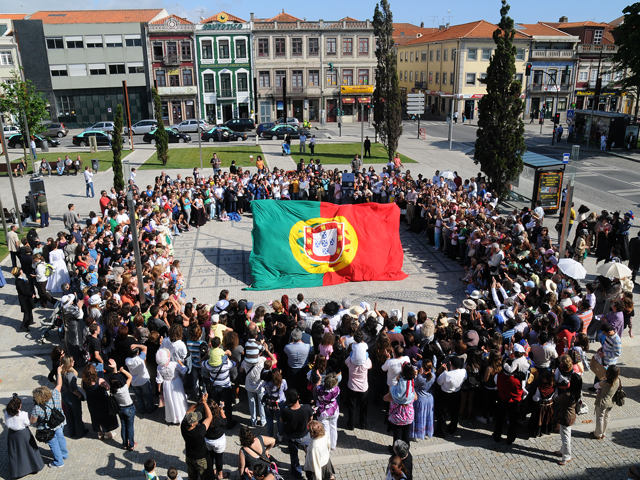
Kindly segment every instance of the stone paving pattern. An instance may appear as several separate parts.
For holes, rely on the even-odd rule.
[[[610,427],[605,440],[596,442],[587,435],[593,428],[593,394],[584,392],[590,413],[578,417],[573,436],[573,462],[562,468],[550,453],[560,447],[558,434],[535,439],[519,438],[512,447],[495,444],[489,435],[491,426],[463,419],[457,436],[444,440],[435,438],[412,443],[415,478],[443,478],[447,479],[494,478],[595,478],[624,479],[628,465],[637,461],[640,438],[640,393],[638,339],[624,335],[621,362],[627,405],[612,410]],[[410,276],[401,282],[367,282],[301,290],[308,300],[322,302],[347,296],[355,303],[366,301],[385,309],[405,307],[405,312],[425,310],[431,317],[441,311],[453,311],[464,295],[459,265],[434,252],[423,237],[400,229],[405,256],[404,269]],[[229,288],[232,298],[248,298],[260,305],[278,298],[285,292],[293,299],[299,291],[242,292],[251,281],[248,259],[251,248],[251,217],[246,215],[240,223],[211,223],[175,239],[176,255],[188,277],[187,294],[201,302],[216,300],[220,289]],[[85,478],[95,475],[117,479],[141,478],[142,464],[147,457],[155,457],[162,477],[169,466],[177,466],[185,478],[184,447],[178,427],[165,425],[162,410],[151,415],[137,416],[135,424],[138,451],[126,452],[120,448],[119,431],[114,431],[115,439],[109,442],[98,441],[94,433],[81,440],[68,440],[71,456],[62,470],[45,469],[38,475],[44,479]],[[10,272],[10,262],[7,258],[1,266],[8,285],[0,291],[0,403],[3,407],[15,391],[21,396],[28,412],[31,406],[31,389],[45,383],[50,366],[49,353],[58,340],[55,332],[46,340],[36,327],[29,335],[18,331],[21,315]],[[340,428],[338,448],[332,455],[338,479],[375,479],[384,477],[391,436],[386,433],[381,410],[370,406],[370,430],[346,431]],[[399,150],[421,162],[411,166],[412,173],[429,175],[446,165],[466,176],[476,174],[477,168],[465,153],[465,145],[450,153],[436,142],[418,141],[404,136]],[[51,227],[39,233],[43,239],[62,229],[61,217],[70,201],[77,205],[76,210],[83,216],[97,209],[97,199],[85,199],[82,177],[46,178],[50,201]],[[237,426],[227,437],[225,466],[235,471],[238,447]],[[288,168],[287,159],[269,151],[274,148],[265,147],[267,163]],[[111,171],[94,176],[96,193],[111,184]],[[289,479],[287,447],[277,447],[273,453],[285,468],[284,476]],[[133,165],[143,163],[154,150],[142,147],[130,156]],[[0,477],[8,478],[8,467],[6,448],[0,448]],[[0,191],[5,207],[11,203],[7,178],[0,180]],[[137,178],[139,185],[151,184],[157,171],[141,171]],[[16,179],[19,200],[27,192],[28,179]],[[245,397],[239,408],[239,421],[249,423]],[[37,308],[34,315],[38,321],[52,311]],[[590,257],[586,263],[587,271],[595,271],[594,261]],[[6,445],[6,428],[3,423],[0,444]],[[591,384],[594,375],[586,373],[585,388]],[[47,446],[42,449],[44,457],[51,458]],[[85,405],[84,419],[88,426],[89,415]]]

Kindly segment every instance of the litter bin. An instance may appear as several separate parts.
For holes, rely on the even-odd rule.
[[[49,152],[49,145],[47,141],[45,140],[44,139],[41,143],[41,152]]]
[[[91,163],[92,169],[96,172],[100,171],[99,170],[99,159],[91,159]]]

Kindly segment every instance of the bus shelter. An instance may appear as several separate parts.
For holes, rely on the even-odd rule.
[[[511,183],[511,189],[508,200],[521,208],[527,206],[535,209],[536,203],[540,199],[543,208],[547,214],[555,214],[560,209],[562,185],[565,167],[562,159],[558,160],[551,157],[526,151],[523,156],[524,169],[517,179]]]

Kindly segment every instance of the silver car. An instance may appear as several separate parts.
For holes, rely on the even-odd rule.
[[[107,121],[103,122],[99,122],[90,127],[85,128],[84,131],[94,131],[113,132],[114,130],[114,122],[110,121]]]
[[[150,120],[142,120],[132,125],[131,129],[134,135],[141,135],[149,132],[153,130],[157,127],[157,121],[152,119]],[[124,134],[127,135],[130,133],[128,127],[124,127]]]
[[[189,119],[191,120],[186,120],[177,125],[173,126],[172,128],[181,133],[193,132],[197,132],[199,131],[203,133],[209,130],[210,127],[208,123],[202,120]],[[199,123],[199,128],[197,127]]]
[[[4,133],[4,138],[8,139],[10,137],[13,135],[21,133],[17,126],[9,125],[5,125],[3,135]]]

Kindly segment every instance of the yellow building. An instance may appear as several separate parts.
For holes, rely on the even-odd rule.
[[[499,27],[483,20],[475,22],[447,27],[442,27],[437,32],[397,45],[397,67],[401,90],[405,93],[425,92],[426,97],[427,113],[443,116],[451,111],[451,102],[455,99],[453,110],[465,115],[468,120],[477,119],[477,102],[486,92],[486,86],[479,81],[486,76],[487,67],[496,47],[493,38],[493,32]],[[517,48],[516,65],[516,77],[525,85],[524,79],[527,61],[532,40],[530,36],[517,32],[514,41]]]

